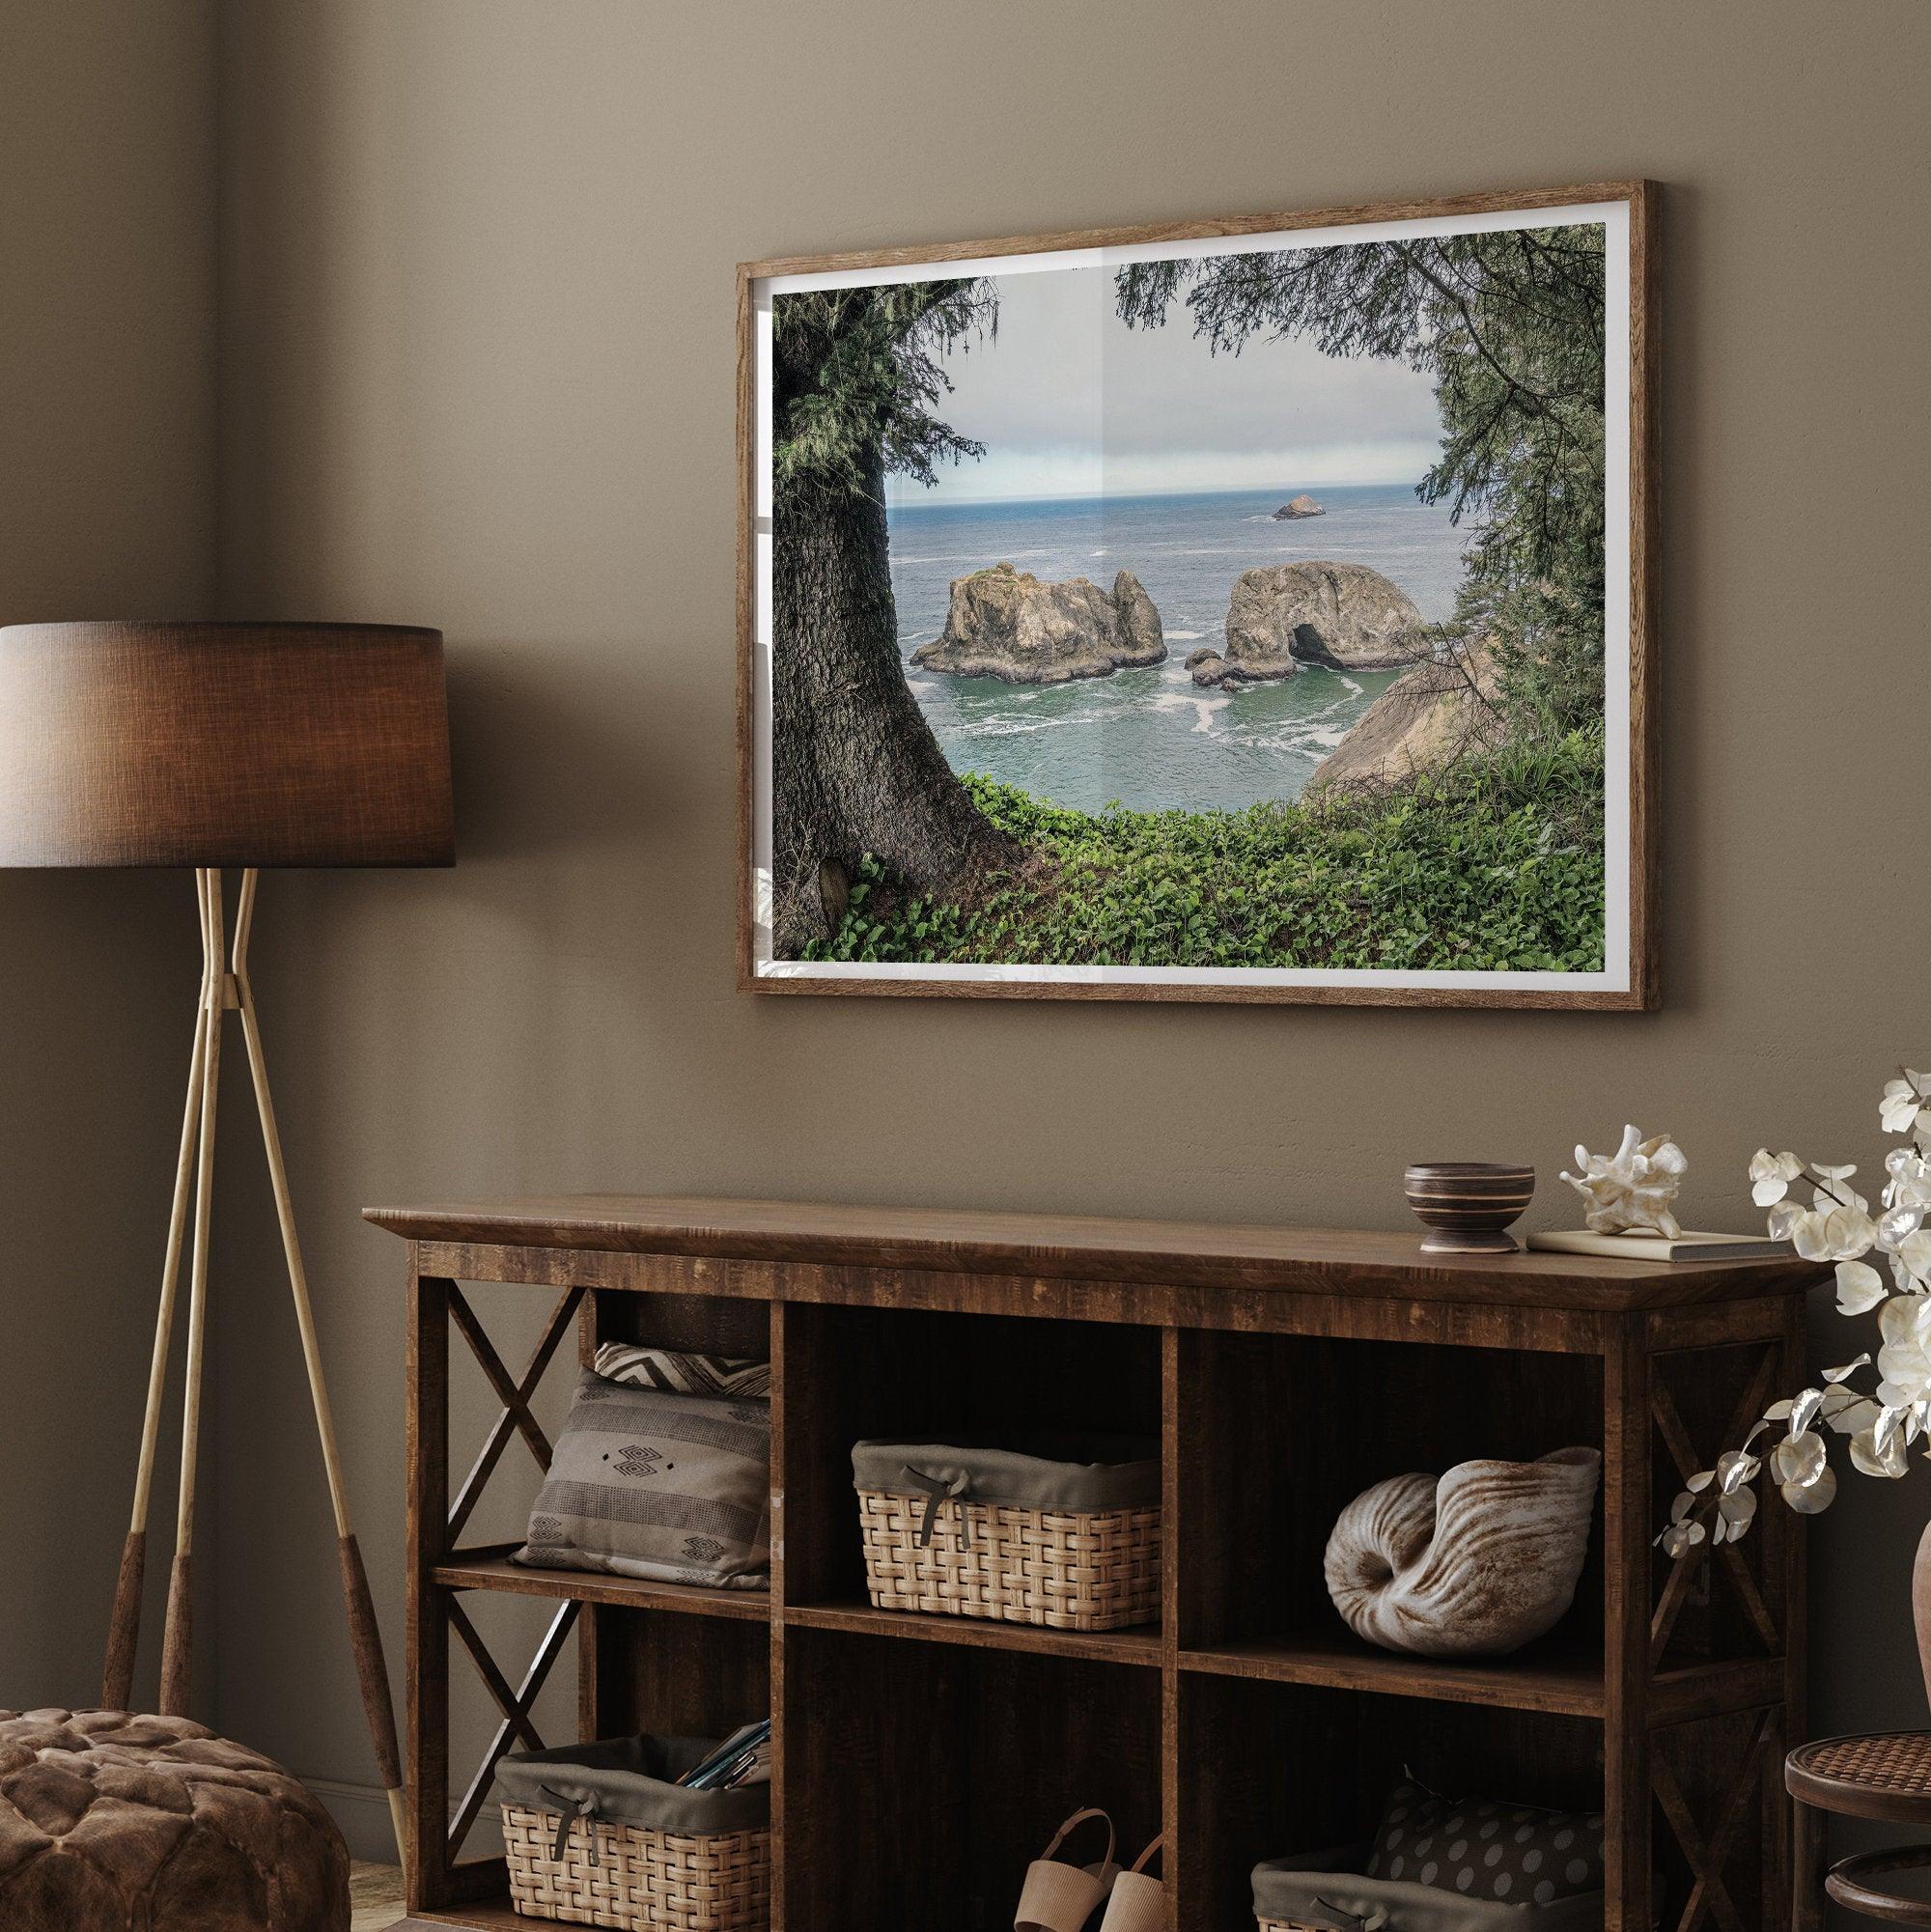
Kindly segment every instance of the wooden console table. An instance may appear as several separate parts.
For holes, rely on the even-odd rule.
[[[582,1734],[717,1731],[768,1707],[776,1721],[774,1924],[786,1932],[980,1932],[1008,1923],[1025,1863],[1077,1806],[1107,1806],[1133,1851],[1163,1829],[1173,1932],[1230,1932],[1248,1924],[1248,1870],[1258,1859],[1367,1836],[1402,1768],[1441,1789],[1607,1811],[1609,1932],[1780,1929],[1788,1921],[1790,1855],[1780,1765],[1802,1731],[1804,1587],[1797,1523],[1767,1507],[1748,1541],[1671,1566],[1651,1552],[1671,1495],[1802,1373],[1803,1296],[1823,1272],[1797,1262],[1665,1265],[1553,1255],[1423,1257],[1413,1236],[728,1201],[599,1197],[369,1211],[410,1244],[408,1707],[412,1926],[527,1926],[510,1911],[501,1859],[460,1859],[502,1750],[537,1741],[529,1711],[574,1631]],[[770,1598],[516,1566],[504,1547],[463,1548],[463,1526],[514,1437],[547,1462],[528,1398],[574,1326],[585,1360],[601,1339],[643,1340],[771,1358],[773,1570]],[[1025,1427],[1146,1433],[1163,1443],[1165,1530],[1161,1624],[1104,1636],[873,1610],[866,1603],[848,1447],[857,1438]],[[1320,1557],[1337,1511],[1372,1480],[1484,1455],[1523,1459],[1576,1442],[1604,1452],[1602,1520],[1573,1610],[1551,1637],[1506,1659],[1458,1664],[1389,1655],[1352,1638],[1326,1599]],[[542,1344],[520,1371],[501,1361],[458,1284],[521,1282],[553,1298]],[[453,1496],[447,1463],[450,1329],[474,1351],[502,1409]],[[497,1666],[463,1606],[488,1590],[554,1600],[548,1631],[520,1677]],[[448,1732],[451,1638],[466,1650],[502,1718],[483,1765],[452,1783]]]

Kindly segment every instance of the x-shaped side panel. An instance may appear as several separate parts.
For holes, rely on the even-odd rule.
[[[473,1511],[511,1437],[519,1432],[542,1470],[548,1471],[552,1448],[531,1411],[530,1402],[570,1326],[586,1290],[580,1284],[564,1290],[521,1376],[513,1380],[477,1318],[455,1284],[449,1288],[449,1319],[464,1338],[503,1406],[450,1510],[447,1541],[454,1547]]]

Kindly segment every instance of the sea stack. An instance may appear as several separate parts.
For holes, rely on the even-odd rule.
[[[1167,657],[1159,613],[1145,591],[1132,573],[1120,571],[1109,593],[1083,577],[1047,583],[1006,562],[951,582],[947,622],[940,637],[912,653],[911,663],[922,669],[962,677],[992,676],[1012,684],[1049,685],[1108,675],[1121,668],[1159,664]]]
[[[1322,561],[1249,570],[1235,583],[1225,623],[1224,650],[1205,655],[1191,669],[1195,684],[1205,686],[1281,680],[1310,666],[1349,670],[1401,668],[1427,655],[1426,628],[1416,605],[1397,585],[1368,566]]]
[[[1272,520],[1296,520],[1325,515],[1325,507],[1307,494],[1303,493],[1296,496],[1273,513]]]

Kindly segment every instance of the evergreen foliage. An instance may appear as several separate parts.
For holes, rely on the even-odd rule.
[[[775,487],[816,487],[864,494],[879,452],[886,472],[903,472],[929,486],[940,462],[983,455],[983,445],[955,432],[932,412],[952,386],[941,360],[955,347],[996,332],[997,294],[990,278],[973,278],[780,294],[773,298],[774,400],[773,449]]]

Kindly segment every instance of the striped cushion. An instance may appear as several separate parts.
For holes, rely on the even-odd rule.
[[[614,1342],[601,1344],[594,1362],[598,1373],[606,1378],[647,1387],[691,1394],[768,1399],[771,1390],[770,1362],[693,1354]]]
[[[598,1571],[649,1581],[750,1589],[769,1588],[770,1406],[767,1401],[686,1394],[632,1386],[584,1370],[529,1522],[527,1542],[515,1560],[535,1566]]]

